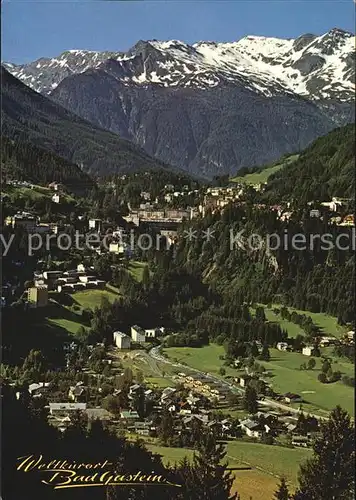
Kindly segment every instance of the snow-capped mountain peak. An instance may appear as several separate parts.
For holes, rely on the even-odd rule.
[[[283,39],[254,35],[248,35],[237,41],[229,42],[202,41],[191,45],[179,40],[157,41],[159,40],[140,41],[127,52],[99,52],[84,50],[69,50],[54,58],[42,58],[29,64],[17,65],[7,63],[3,64],[11,73],[36,90],[48,94],[65,78],[71,75],[98,68],[108,71],[125,85],[158,85],[166,87],[191,87],[208,88],[226,83],[241,85],[268,96],[280,92],[293,93],[313,99],[334,99],[344,101],[352,100],[354,96],[355,72],[355,39],[354,34],[335,28],[320,36],[305,34],[295,39]],[[111,64],[110,61],[115,61],[117,65]]]

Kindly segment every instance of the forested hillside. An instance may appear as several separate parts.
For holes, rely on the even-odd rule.
[[[355,125],[351,124],[344,127],[339,128],[316,140],[294,161],[276,172],[269,177],[266,192],[269,198],[277,201],[283,199],[296,200],[300,203],[311,201],[325,201],[334,196],[354,198],[355,182]]]
[[[39,184],[45,184],[54,181],[60,182],[71,188],[79,187],[83,190],[87,187],[92,187],[94,183],[91,178],[76,165],[60,157],[49,151],[30,143],[12,140],[6,137],[1,137],[2,151],[1,167],[3,179],[9,178],[11,179],[24,180]]]
[[[2,121],[2,134],[17,141],[30,142],[38,146],[49,150],[75,164],[82,165],[84,170],[92,174],[106,174],[125,171],[158,168],[168,168],[165,164],[149,156],[140,148],[114,134],[92,125],[43,96],[35,92],[15,78],[2,67],[1,71],[2,101],[1,117]]]
[[[298,309],[316,312],[325,312],[338,317],[340,324],[352,321],[354,317],[354,256],[350,243],[350,248],[337,249],[335,244],[336,238],[340,233],[349,236],[348,242],[352,242],[352,227],[326,226],[323,220],[315,219],[305,219],[300,210],[291,221],[281,221],[277,214],[268,208],[260,209],[247,205],[227,207],[223,213],[216,213],[193,223],[190,229],[195,232],[193,238],[186,237],[181,239],[176,250],[176,261],[189,271],[201,276],[204,281],[224,296],[228,302],[234,301],[238,304],[251,302],[258,303],[283,303]],[[305,250],[301,246],[293,248],[292,239],[296,234],[305,236]],[[333,249],[320,245],[320,236],[330,232]],[[309,243],[314,235],[318,235],[313,244]],[[277,235],[280,239],[279,247],[275,236],[270,235]],[[235,239],[241,230],[241,238]],[[209,239],[207,231],[212,235]]]

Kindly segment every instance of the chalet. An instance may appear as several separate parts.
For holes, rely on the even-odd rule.
[[[118,255],[123,255],[125,250],[124,246],[122,243],[116,242],[111,242],[109,245],[109,252]]]
[[[320,218],[321,214],[320,210],[316,209],[311,209],[313,210],[310,210],[309,214],[310,218]]]
[[[101,231],[102,225],[102,220],[100,219],[89,219],[88,223],[89,229],[89,230],[93,230],[99,233]]]
[[[63,189],[63,188],[62,184],[55,182],[51,182],[48,186],[51,190],[55,191],[59,191],[59,190]]]
[[[260,438],[262,436],[262,432],[264,428],[263,425],[250,419],[246,419],[246,420],[241,421],[241,429],[250,437],[256,438]]]
[[[40,382],[38,383],[34,383],[30,384],[28,388],[28,392],[34,397],[38,397],[42,396],[43,393],[47,392],[51,384],[48,382],[49,383],[44,382]]]
[[[284,394],[284,401],[288,403],[301,402],[302,402],[302,398],[300,395],[288,392],[289,393]]]
[[[222,427],[220,422],[219,422],[215,420],[211,420],[206,424],[206,428],[210,431],[216,432],[220,431]]]
[[[200,397],[192,396],[194,395],[189,395],[187,398],[187,403],[192,407],[190,408],[194,409],[198,407],[200,402],[201,402],[201,398]]]
[[[70,387],[68,395],[69,399],[70,399],[75,402],[83,402],[87,399],[88,388],[85,386],[80,382],[79,382],[74,386]]]
[[[288,343],[284,342],[278,342],[276,346],[276,348],[280,351],[287,351],[288,347]]]
[[[308,447],[310,443],[310,438],[309,438],[306,436],[297,435],[292,437],[292,444],[293,446],[302,447]]]
[[[136,392],[140,389],[141,389],[141,385],[139,384],[134,384],[130,386],[129,391],[129,395],[133,395],[137,393]]]
[[[161,400],[162,403],[165,402],[173,396],[177,391],[177,389],[171,387],[167,387],[162,391]]]
[[[297,426],[297,425],[293,423],[290,423],[286,425],[286,428],[288,432],[292,433],[296,430]]]
[[[248,383],[251,379],[251,377],[249,376],[242,376],[241,378],[240,376],[239,383],[241,387],[246,387]]]
[[[44,279],[47,280],[56,280],[62,276],[63,274],[63,272],[61,271],[44,271],[43,274]]]
[[[53,200],[51,201],[57,204],[60,203],[60,195],[57,193],[56,193],[52,196],[51,200]]]
[[[145,436],[149,436],[151,431],[151,424],[148,422],[140,422],[140,421],[134,423],[134,429],[137,434]]]
[[[338,342],[338,340],[334,337],[330,337],[324,336],[319,339],[319,343],[320,347],[326,347],[337,344]]]
[[[351,330],[346,333],[345,338],[349,341],[347,342],[353,343],[354,341],[355,336],[355,332],[352,330]]]
[[[322,206],[326,207],[330,210],[328,211],[336,212],[345,204],[342,200],[338,199],[335,197],[333,197],[331,201],[327,202],[322,202],[321,205]]]
[[[64,285],[59,285],[57,286],[57,290],[59,293],[63,292],[70,293],[74,293],[75,290],[74,289],[72,284],[62,284]]]
[[[232,424],[231,423],[229,419],[224,419],[220,422],[222,426],[222,431],[227,433],[231,431]]]
[[[162,327],[156,327],[158,328],[150,329],[145,329],[145,337],[148,338],[155,338],[164,333],[164,328]]]
[[[314,350],[315,352],[314,346],[307,346],[302,348],[302,354],[306,356],[310,356],[314,355]]]

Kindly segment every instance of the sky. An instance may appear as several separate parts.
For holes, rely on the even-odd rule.
[[[176,39],[191,43],[203,40],[214,41],[235,41],[247,35],[273,36],[283,38],[295,38],[305,33],[322,34],[336,27],[355,32],[355,5],[353,0],[199,0],[192,1],[182,0],[135,1],[71,0],[2,0],[2,60],[19,64],[35,60],[41,57],[53,57],[68,49],[126,51],[139,40],[157,39],[161,40]]]

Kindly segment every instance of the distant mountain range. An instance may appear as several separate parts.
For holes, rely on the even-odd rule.
[[[166,165],[160,161],[150,157],[142,149],[128,141],[120,138],[114,133],[101,129],[80,118],[43,95],[37,93],[25,85],[1,67],[2,99],[1,117],[2,121],[2,135],[12,141],[21,144],[22,151],[20,164],[24,163],[24,151],[29,151],[32,143],[31,154],[33,164],[36,156],[35,151],[39,151],[36,157],[40,157],[38,164],[45,168],[45,159],[50,162],[52,171],[54,162],[62,169],[58,174],[65,181],[65,167],[70,173],[68,178],[87,179],[80,171],[81,169],[94,175],[124,172],[135,170],[166,169]],[[56,161],[53,156],[45,156],[43,151],[53,152],[58,157]],[[35,174],[40,178],[40,171]],[[68,161],[60,161],[60,157]],[[46,178],[45,173],[41,178]]]
[[[142,147],[147,153],[167,163],[201,176],[210,177],[218,174],[235,173],[240,167],[258,165],[273,161],[283,154],[302,149],[316,138],[339,126],[354,121],[355,36],[337,28],[321,36],[307,34],[295,39],[283,39],[249,36],[232,43],[201,42],[191,45],[178,41],[140,41],[127,52],[96,52],[81,50],[68,51],[55,58],[43,58],[25,65],[3,64],[11,73],[25,83],[96,126],[112,131]]]

